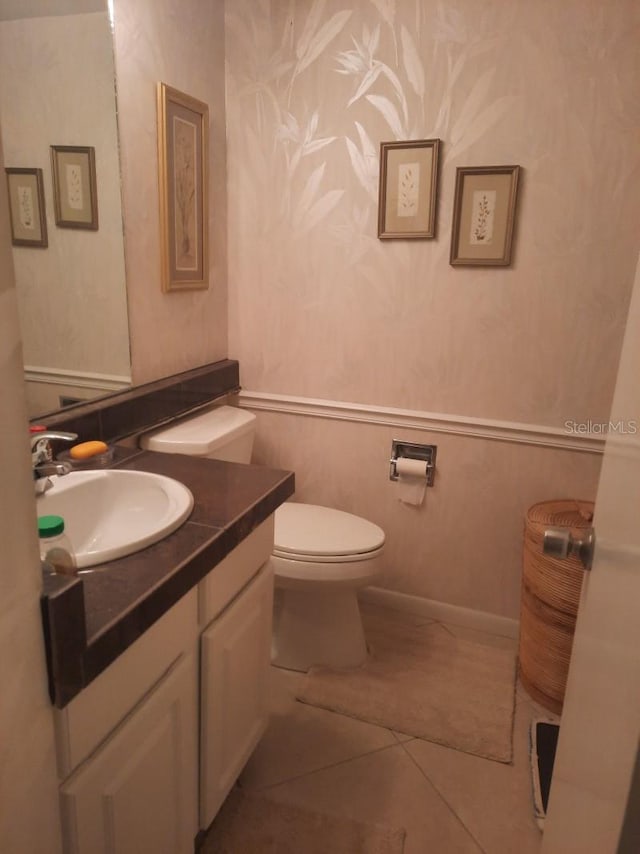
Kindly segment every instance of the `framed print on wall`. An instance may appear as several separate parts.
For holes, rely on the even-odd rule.
[[[382,239],[429,239],[435,237],[438,164],[440,139],[414,140],[381,143],[380,154],[379,205],[378,218],[378,237]]]
[[[158,115],[158,143],[161,243],[162,289],[166,291],[208,288],[208,199],[207,195],[208,129],[208,105],[174,89],[160,82],[157,93]]]
[[[42,169],[36,168],[6,168],[11,227],[12,244],[16,246],[46,248],[48,244],[47,228],[45,208],[43,177]]]
[[[520,166],[470,167],[457,167],[450,256],[450,265],[489,266],[507,266],[511,263],[513,237]]]
[[[51,146],[51,152],[56,226],[65,228],[98,230],[98,212],[95,158],[95,148],[87,146]]]

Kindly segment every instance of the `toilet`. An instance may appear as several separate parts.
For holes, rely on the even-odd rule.
[[[272,559],[275,582],[272,658],[274,665],[303,672],[315,665],[343,668],[356,667],[365,662],[367,650],[357,597],[357,590],[370,584],[380,571],[385,539],[384,530],[371,522],[349,513],[318,505],[287,502],[275,511],[275,532]],[[250,462],[257,417],[246,410],[223,405],[142,436],[140,446],[149,450],[190,455],[243,463]]]

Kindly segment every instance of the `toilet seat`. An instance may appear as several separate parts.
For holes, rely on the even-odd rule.
[[[276,548],[272,551],[273,556],[279,557],[294,562],[299,562],[325,564],[337,564],[357,562],[371,560],[383,554],[384,548],[383,547],[371,551],[355,554],[319,555],[314,555],[302,553],[287,552]]]
[[[324,506],[286,502],[275,511],[274,555],[292,561],[301,561],[317,563],[343,563],[373,559],[382,553],[385,540],[384,531],[375,524],[355,515]]]

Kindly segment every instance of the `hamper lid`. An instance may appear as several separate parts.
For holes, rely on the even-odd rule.
[[[235,407],[225,405],[220,406],[194,417],[188,417],[172,425],[141,437],[140,443],[142,447],[149,450],[198,456],[206,456],[223,444],[253,429],[256,416],[248,411]]]
[[[540,502],[530,507],[527,513],[527,522],[534,526],[549,527],[588,528],[593,525],[594,502],[574,499],[563,499]]]

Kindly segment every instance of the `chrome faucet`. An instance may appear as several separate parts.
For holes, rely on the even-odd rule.
[[[45,431],[33,435],[30,441],[31,449],[33,474],[36,494],[42,494],[53,485],[49,475],[64,475],[70,472],[72,467],[70,463],[64,462],[54,462],[50,442],[52,440],[60,440],[70,442],[74,441],[79,437],[76,433],[57,431]]]

